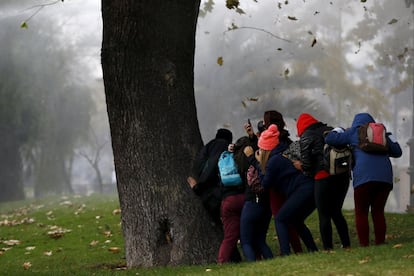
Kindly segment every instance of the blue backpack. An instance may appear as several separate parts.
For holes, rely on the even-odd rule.
[[[226,187],[233,186],[237,186],[242,184],[242,180],[240,174],[238,173],[238,169],[237,165],[234,160],[233,153],[228,151],[224,151],[220,156],[218,163],[219,170],[222,184]]]

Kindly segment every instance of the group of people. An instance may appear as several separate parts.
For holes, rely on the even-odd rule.
[[[386,202],[393,185],[393,175],[390,157],[398,158],[402,155],[401,147],[391,134],[387,132],[388,153],[376,154],[365,152],[358,147],[358,128],[366,123],[375,122],[371,114],[363,113],[355,115],[352,126],[346,129],[338,127],[334,128],[306,113],[300,114],[296,121],[297,135],[299,139],[292,141],[281,112],[274,110],[264,112],[263,120],[258,123],[256,133],[249,121],[244,126],[247,136],[240,137],[233,145],[233,134],[227,129],[219,129],[214,139],[205,145],[195,161],[191,176],[186,179],[193,190],[201,199],[212,220],[223,227],[223,239],[220,246],[217,259],[217,263],[236,262],[242,260],[237,246],[239,239],[245,261],[252,261],[273,258],[273,253],[266,241],[266,237],[270,222],[273,216],[279,244],[278,255],[285,256],[290,254],[303,252],[302,241],[309,253],[319,250],[309,229],[305,223],[307,217],[317,210],[319,221],[319,230],[324,251],[334,250],[332,222],[335,226],[343,248],[350,248],[351,244],[347,222],[342,213],[342,208],[351,180],[354,188],[355,218],[356,229],[360,246],[370,246],[368,217],[370,210],[374,226],[375,244],[379,245],[385,243],[386,225],[384,211]],[[330,175],[324,161],[324,144],[338,147],[349,146],[353,151],[352,173]],[[220,156],[223,151],[231,151],[243,182],[239,185],[227,187],[222,185],[217,164]],[[252,184],[259,181],[260,189]]]

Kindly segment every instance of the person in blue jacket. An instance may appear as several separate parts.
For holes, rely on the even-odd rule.
[[[262,185],[266,189],[274,189],[283,195],[286,199],[282,206],[275,217],[275,224],[278,237],[281,255],[285,256],[291,253],[289,238],[289,225],[293,226],[306,246],[309,252],[313,252],[318,250],[311,232],[304,222],[305,220],[316,208],[313,195],[314,185],[313,179],[305,175],[300,171],[296,169],[290,159],[289,159],[282,154],[288,148],[288,144],[284,141],[279,141],[279,132],[277,126],[272,124],[261,135],[258,142],[259,150],[255,155],[251,148],[247,147],[244,151],[250,162],[258,169]]]
[[[384,214],[385,205],[388,198],[389,194],[393,187],[393,172],[390,157],[398,158],[403,154],[400,145],[394,138],[390,132],[387,132],[387,142],[389,146],[388,153],[382,154],[365,152],[359,148],[359,137],[358,130],[360,126],[371,122],[375,122],[372,116],[367,113],[360,113],[355,115],[352,125],[349,129],[345,130],[340,128],[336,128],[328,134],[325,138],[326,143],[333,146],[337,146],[350,145],[353,151],[353,155],[354,163],[352,168],[354,195],[356,228],[360,246],[369,246],[369,224],[368,217],[370,208],[373,222],[375,240],[375,244],[378,245],[385,243],[386,229],[386,222]]]

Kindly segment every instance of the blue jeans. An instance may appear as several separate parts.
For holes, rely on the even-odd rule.
[[[246,261],[256,261],[256,257],[262,257],[265,259],[273,258],[273,254],[266,242],[266,236],[272,214],[271,213],[270,206],[260,204],[253,201],[245,201],[242,211],[240,225],[240,238],[241,244]]]
[[[300,187],[290,195],[282,206],[275,218],[275,223],[279,241],[281,255],[290,255],[289,232],[289,224],[292,224],[307,248],[309,252],[317,251],[317,247],[310,231],[304,222],[305,220],[315,209],[313,190],[313,185],[305,186]]]

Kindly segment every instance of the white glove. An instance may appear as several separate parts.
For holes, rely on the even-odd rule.
[[[337,127],[332,130],[333,131],[334,131],[338,133],[343,133],[344,131],[344,129],[340,127]]]

